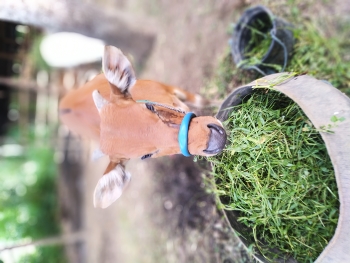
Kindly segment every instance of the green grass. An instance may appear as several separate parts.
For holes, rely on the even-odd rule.
[[[307,23],[300,28],[294,30],[294,35],[297,40],[294,50],[294,54],[286,71],[295,71],[304,72],[317,78],[324,79],[330,82],[334,86],[345,92],[348,95],[350,95],[350,60],[345,60],[343,59],[346,48],[345,41],[342,36],[329,38],[313,25],[311,23]]]
[[[269,32],[265,32],[267,27],[262,21],[258,20],[251,25],[246,27],[250,30],[251,37],[249,41],[244,49],[244,57],[246,58],[237,65],[239,67],[247,67],[256,65],[261,64],[264,57],[267,53],[272,41],[272,38]],[[274,68],[278,68],[280,70],[282,66],[276,65],[270,65]]]
[[[302,262],[312,262],[320,253],[333,235],[337,223],[339,203],[333,169],[324,144],[319,133],[296,104],[288,98],[276,91],[268,90],[258,90],[244,103],[236,108],[225,123],[226,128],[229,132],[228,142],[223,154],[209,159],[213,164],[213,171],[217,189],[217,193],[223,202],[225,209],[239,211],[241,215],[239,221],[252,228],[251,238],[255,240],[255,244],[265,257],[273,261],[272,256],[259,241],[264,240],[270,248],[277,247],[288,255],[291,255]]]
[[[234,114],[225,124],[229,135],[227,146],[221,155],[208,160],[214,164],[214,173],[217,184],[217,194],[225,204],[225,209],[241,211],[240,221],[252,228],[252,239],[263,239],[271,247],[277,247],[294,256],[301,262],[312,262],[319,254],[333,235],[338,215],[338,207],[337,190],[333,170],[323,142],[319,134],[297,105],[284,96],[273,91],[265,92],[260,90],[243,104],[235,109]],[[306,73],[319,79],[328,80],[333,86],[350,96],[350,78],[349,35],[350,21],[341,20],[329,22],[326,17],[317,17],[317,13],[310,14],[314,4],[327,6],[326,2],[305,1],[288,1],[284,3],[272,0],[266,0],[262,2],[276,14],[294,25],[293,32],[296,42],[292,55],[285,71]],[[207,83],[205,91],[208,97],[221,100],[235,88],[261,77],[257,72],[238,69],[234,64],[228,48],[222,57],[214,77]],[[255,245],[268,259],[272,257],[258,241]],[[317,128],[322,132],[331,132],[335,120],[330,120],[330,126]]]
[[[328,17],[316,18],[310,18],[309,14],[305,14],[298,7],[299,1],[289,1],[285,3],[277,1],[265,0],[266,4],[274,13],[293,24],[293,33],[295,40],[294,48],[285,70],[287,72],[302,72],[320,79],[328,80],[332,85],[350,96],[350,55],[350,20],[327,21]],[[218,67],[214,76],[207,84],[205,90],[206,95],[212,99],[221,99],[236,87],[250,82],[262,76],[253,71],[248,71],[240,69],[233,63],[231,54],[228,47],[220,59]],[[258,61],[266,49],[269,41],[268,38],[260,45],[266,45],[262,47],[259,45],[249,52],[249,61]],[[305,1],[311,6],[316,1]],[[257,51],[254,56],[251,51]]]

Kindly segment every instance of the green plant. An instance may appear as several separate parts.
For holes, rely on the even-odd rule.
[[[54,153],[48,145],[40,145],[34,140],[30,140],[26,147],[23,155],[18,157],[11,157],[4,159],[0,159],[1,172],[0,177],[2,183],[0,186],[0,241],[7,242],[19,241],[28,238],[35,240],[54,236],[60,234],[60,224],[58,210],[58,204],[56,186],[56,179],[57,167],[53,158]],[[52,247],[37,247],[35,254],[24,255],[20,262],[66,262],[62,246],[54,246]]]
[[[36,248],[36,250],[33,254],[29,254],[25,255],[20,258],[18,263],[68,263],[68,260],[65,258],[63,256],[65,252],[63,246],[47,246],[45,247],[40,247]]]
[[[327,80],[334,86],[343,91],[350,96],[350,60],[344,60],[342,54],[345,48],[344,44],[344,40],[341,36],[333,37],[327,37],[321,30],[311,23],[306,23],[294,30],[294,35],[297,40],[294,49],[294,54],[287,68],[287,71],[294,71],[305,72],[317,78]]]
[[[51,70],[51,68],[46,62],[43,58],[40,51],[40,46],[42,41],[44,37],[41,33],[35,33],[33,42],[31,47],[29,51],[29,56],[32,60],[37,70],[44,70],[48,72],[52,71]]]
[[[331,133],[335,133],[334,132],[332,129],[338,126],[339,123],[344,121],[346,119],[343,117],[338,117],[335,115],[333,115],[330,120],[332,122],[326,125],[323,125],[319,128],[321,132]]]

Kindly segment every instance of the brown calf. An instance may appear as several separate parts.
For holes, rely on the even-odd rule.
[[[130,179],[130,174],[125,171],[125,162],[132,158],[153,158],[162,156],[182,153],[187,156],[190,154],[207,156],[214,155],[222,151],[226,142],[226,134],[221,124],[216,118],[209,116],[196,117],[192,113],[188,113],[189,109],[181,100],[199,105],[201,101],[200,96],[185,91],[179,88],[165,85],[154,81],[144,80],[136,80],[134,72],[129,61],[120,50],[112,46],[106,46],[103,59],[103,68],[104,74],[100,74],[81,88],[67,94],[61,101],[59,106],[61,120],[74,132],[99,142],[101,153],[109,156],[110,162],[102,177],[95,188],[94,197],[94,206],[103,208],[107,207],[119,198]]]

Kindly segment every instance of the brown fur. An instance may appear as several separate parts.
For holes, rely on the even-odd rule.
[[[110,163],[95,190],[95,206],[106,207],[119,197],[124,187],[130,179],[129,175],[124,169],[125,162],[131,158],[141,158],[148,154],[153,158],[168,155],[181,153],[178,141],[178,133],[181,122],[185,114],[190,108],[179,99],[195,104],[201,101],[199,96],[185,91],[179,88],[148,80],[136,80],[130,63],[120,51],[113,47],[106,47],[104,58],[105,74],[100,74],[81,88],[70,92],[62,99],[59,106],[61,119],[72,131],[90,139],[99,142],[101,152],[110,157]],[[215,124],[222,127],[221,122],[210,116],[192,118],[189,128],[188,137],[188,149],[191,154],[200,155],[210,155],[203,152],[208,146],[208,142],[211,132],[207,124]],[[96,89],[102,97],[101,100],[103,105],[97,111],[92,95]],[[145,103],[136,102],[139,100],[146,100],[157,103],[147,108]]]

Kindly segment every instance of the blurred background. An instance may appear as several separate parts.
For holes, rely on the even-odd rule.
[[[281,17],[294,12],[302,19],[318,26],[319,20],[327,21],[327,35],[350,29],[339,26],[349,20],[350,6],[349,0],[321,1],[185,0],[178,1],[146,0],[2,0],[0,4],[0,248],[0,262],[78,262],[251,262],[237,240],[230,231],[217,208],[214,197],[205,185],[209,174],[208,167],[199,160],[177,156],[167,157],[155,160],[129,162],[127,168],[132,173],[132,181],[122,197],[110,207],[104,210],[93,208],[92,196],[95,185],[105,169],[108,160],[103,158],[94,162],[90,161],[90,155],[96,146],[71,133],[59,123],[57,108],[60,98],[70,90],[78,88],[101,72],[101,57],[104,44],[117,46],[129,57],[133,64],[139,79],[152,79],[181,87],[216,101],[215,88],[208,89],[219,62],[227,52],[232,26],[246,8],[258,4],[264,4]]]

